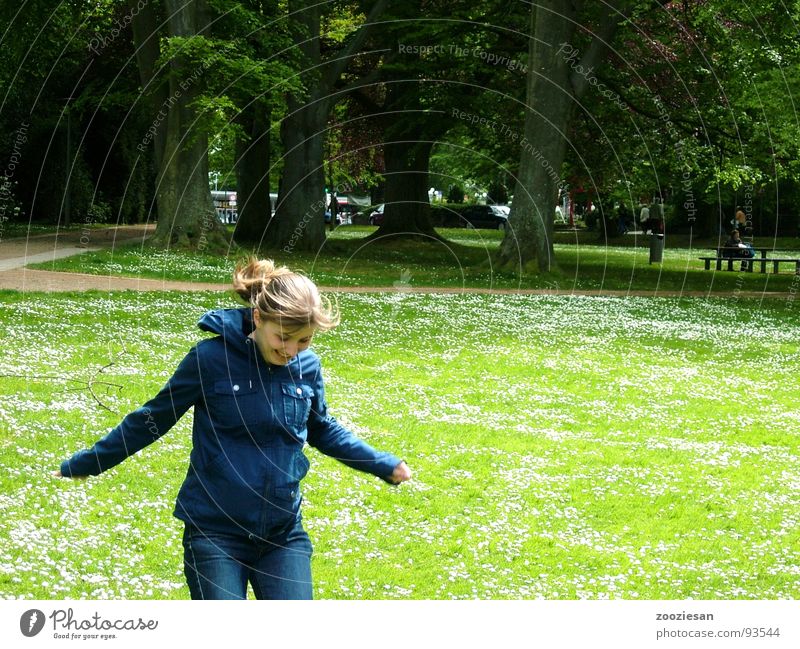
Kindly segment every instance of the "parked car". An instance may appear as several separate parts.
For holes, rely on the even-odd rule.
[[[508,222],[508,215],[500,206],[488,205],[472,205],[464,208],[461,212],[462,223],[464,221],[467,227],[490,229],[498,229],[502,230],[506,229]]]
[[[369,221],[370,225],[374,225],[379,226],[383,223],[384,211],[385,204],[379,204],[369,215]]]

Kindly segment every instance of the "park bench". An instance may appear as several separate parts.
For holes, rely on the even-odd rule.
[[[725,254],[727,251],[738,252],[739,248],[732,249],[724,247],[714,249],[716,256],[703,256],[699,257],[704,263],[705,270],[710,270],[710,265],[712,261],[716,262],[716,270],[722,270],[722,263],[726,261],[728,271],[734,270],[734,264],[738,262],[743,264],[743,270],[749,272],[753,272],[754,266],[759,263],[761,273],[766,273],[767,264],[772,264],[773,273],[777,274],[781,263],[794,264],[795,268],[795,274],[800,276],[800,259],[796,258],[768,258],[768,252],[775,252],[765,248],[755,248],[756,255],[761,255],[753,258],[730,256]]]

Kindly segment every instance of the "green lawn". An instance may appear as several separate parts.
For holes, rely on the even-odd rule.
[[[793,599],[800,597],[800,418],[797,411],[800,320],[793,300],[604,298],[495,295],[423,295],[399,291],[388,295],[344,294],[337,297],[344,319],[339,328],[314,340],[324,360],[331,408],[337,417],[376,446],[405,457],[415,472],[414,480],[395,489],[307,449],[313,467],[305,483],[304,520],[316,547],[313,562],[316,598]],[[187,598],[182,572],[181,523],[170,514],[187,466],[191,425],[189,415],[161,440],[108,473],[84,482],[53,479],[49,473],[74,451],[88,445],[156,391],[200,334],[193,323],[205,310],[231,304],[226,295],[207,293],[24,294],[0,292],[0,339],[4,350],[0,434],[0,598]],[[113,413],[102,409],[80,382],[95,379],[95,394]]]
[[[786,265],[780,275],[771,274],[705,271],[699,257],[709,254],[710,241],[696,242],[691,248],[686,237],[675,237],[675,248],[668,239],[663,264],[649,265],[649,244],[647,239],[630,237],[600,242],[594,233],[559,233],[555,247],[558,269],[548,274],[500,272],[493,266],[493,256],[504,234],[498,231],[455,229],[441,231],[448,243],[434,242],[391,241],[383,245],[363,240],[376,228],[368,226],[346,226],[336,230],[317,253],[266,251],[261,252],[294,269],[302,269],[322,286],[396,286],[412,288],[417,286],[557,289],[571,291],[600,289],[613,290],[732,292],[784,292],[797,289],[800,282]],[[158,251],[136,245],[90,253],[30,267],[36,268],[108,275],[130,275],[150,278],[213,282],[229,282],[233,259],[219,256]],[[793,239],[778,245],[794,246]],[[788,255],[800,257],[796,249]]]

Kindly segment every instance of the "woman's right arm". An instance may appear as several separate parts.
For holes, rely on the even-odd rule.
[[[165,434],[198,399],[201,394],[200,374],[196,346],[188,353],[167,383],[156,396],[141,407],[127,415],[120,424],[96,443],[92,448],[75,453],[71,458],[63,462],[55,475],[74,478],[96,475],[118,464]]]

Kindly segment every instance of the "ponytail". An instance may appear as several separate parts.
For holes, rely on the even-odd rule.
[[[325,331],[331,329],[339,323],[339,314],[327,301],[323,301],[315,284],[305,276],[292,271],[284,266],[276,266],[272,260],[264,259],[260,260],[253,256],[236,265],[233,275],[233,288],[240,298],[258,311],[262,319],[277,322],[282,325],[313,326],[316,330]]]

